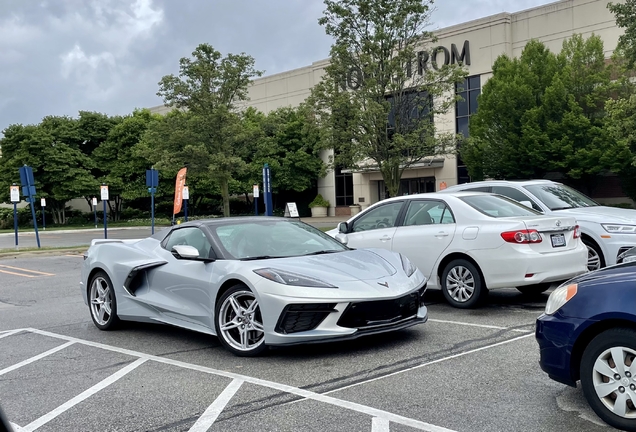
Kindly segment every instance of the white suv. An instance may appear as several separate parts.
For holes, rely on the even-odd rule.
[[[536,210],[548,215],[559,215],[575,217],[582,230],[582,239],[588,248],[588,270],[592,271],[607,266],[616,264],[619,255],[636,245],[636,210],[603,206],[576,190],[563,184],[547,180],[505,181],[494,180],[468,183],[449,187],[442,192],[472,191],[494,193],[508,197]]]

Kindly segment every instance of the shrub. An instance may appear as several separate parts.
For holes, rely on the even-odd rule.
[[[330,205],[329,201],[325,200],[322,196],[321,194],[318,194],[314,200],[309,204],[309,208],[320,207],[329,207]]]

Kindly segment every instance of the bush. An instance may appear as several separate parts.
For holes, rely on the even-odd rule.
[[[322,196],[321,194],[318,194],[314,200],[309,204],[309,208],[320,207],[329,207],[330,205],[329,201],[325,200]]]

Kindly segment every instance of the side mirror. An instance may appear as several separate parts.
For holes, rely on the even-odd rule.
[[[344,234],[348,233],[349,231],[349,226],[348,222],[342,222],[338,224],[338,229],[339,233]]]
[[[348,238],[346,234],[338,233],[340,234],[336,234],[335,239],[341,243],[346,246],[348,243]]]
[[[519,201],[519,203],[529,208],[532,208],[532,203],[529,201],[523,200],[525,201]]]
[[[199,259],[199,251],[195,247],[188,245],[176,245],[172,247],[172,252],[180,259]]]

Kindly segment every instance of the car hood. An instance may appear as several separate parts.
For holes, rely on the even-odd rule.
[[[580,285],[590,286],[593,285],[601,285],[609,283],[616,283],[620,281],[632,281],[636,280],[636,262],[629,262],[627,263],[606,267],[602,269],[580,275],[567,281],[564,285],[576,283]]]
[[[398,271],[396,266],[401,264],[399,255],[392,252],[365,250],[349,250],[341,252],[324,254],[263,260],[259,262],[259,268],[269,267],[319,279],[327,282],[336,284],[342,282],[360,280],[364,281],[384,278],[395,275]]]
[[[604,206],[594,206],[592,207],[584,207],[568,209],[558,210],[553,213],[558,214],[567,214],[576,217],[578,221],[587,221],[601,223],[613,223],[636,224],[636,210]]]

